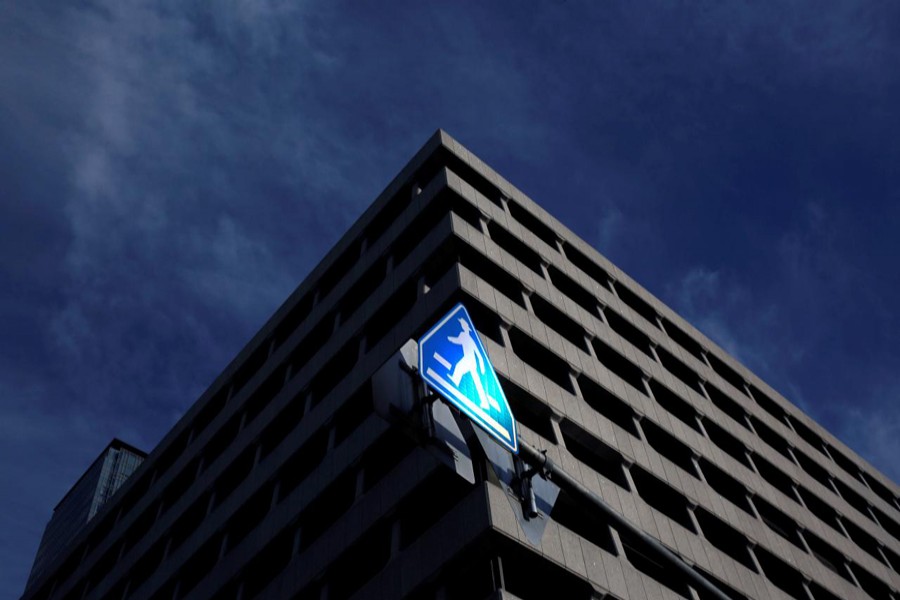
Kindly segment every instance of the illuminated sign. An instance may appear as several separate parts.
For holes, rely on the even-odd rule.
[[[488,433],[499,443],[514,454],[518,453],[518,444],[516,423],[497,376],[469,315],[462,304],[458,304],[419,340],[419,373],[426,383]]]

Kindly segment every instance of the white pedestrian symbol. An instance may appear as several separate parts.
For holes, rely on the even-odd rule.
[[[470,327],[464,318],[458,319],[463,331],[456,336],[449,336],[447,340],[462,347],[463,356],[456,364],[449,378],[458,389],[463,376],[467,374],[471,375],[480,400],[480,408],[484,410],[493,409],[500,412],[500,407],[498,401],[486,393],[482,384],[481,375],[485,374],[485,360],[472,336]]]

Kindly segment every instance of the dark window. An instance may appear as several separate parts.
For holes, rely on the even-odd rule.
[[[288,565],[292,557],[293,539],[293,528],[286,528],[280,532],[261,550],[256,554],[243,570],[244,576],[244,587],[242,597],[247,598],[254,598],[268,585],[270,581]]]
[[[751,416],[750,419],[755,430],[760,438],[771,447],[777,451],[793,463],[794,460],[789,451],[787,441],[773,429],[754,416]]]
[[[724,451],[740,463],[749,468],[751,466],[747,456],[747,449],[740,440],[714,422],[706,419],[703,424],[706,431],[710,439],[716,446]]]
[[[803,452],[795,447],[792,452],[796,458],[798,463],[803,470],[822,485],[830,489],[829,482],[830,477],[827,471]]]
[[[516,420],[542,437],[553,444],[557,443],[551,420],[552,411],[549,407],[520,387],[503,377],[499,376],[502,388]]]
[[[798,502],[793,491],[794,484],[790,477],[759,454],[753,453],[753,463],[755,464],[760,475],[766,482],[770,484],[791,500]]]
[[[706,580],[732,600],[748,600],[745,596],[715,577],[694,565],[693,570],[701,575]],[[697,590],[700,600],[716,600],[716,597],[714,597],[702,589]]]
[[[692,459],[694,453],[691,448],[654,423],[646,419],[641,422],[641,427],[648,442],[658,453],[667,458],[693,477],[699,478]]]
[[[611,533],[610,524],[596,511],[586,510],[583,504],[576,502],[565,491],[561,491],[552,510],[551,518],[564,527],[577,534],[609,553],[615,555],[616,550]]]
[[[441,469],[433,473],[399,504],[396,513],[399,517],[400,533],[400,550],[410,546],[458,504],[472,490],[471,486],[460,477],[450,476]]]
[[[845,566],[845,558],[840,552],[810,531],[807,530],[802,534],[813,554],[823,565],[855,586]]]
[[[188,594],[213,568],[217,562],[221,541],[221,535],[214,535],[191,555],[180,570],[177,576],[180,580],[178,588],[181,597]]]
[[[637,366],[599,338],[593,338],[592,343],[599,361],[607,368],[621,378],[635,389],[645,395],[643,381],[643,371]]]
[[[868,486],[880,497],[888,504],[894,506],[896,500],[891,491],[883,484],[871,476],[864,472],[862,472],[861,477]]]
[[[193,421],[194,429],[193,439],[195,439],[206,429],[225,406],[227,397],[227,385],[222,388],[204,404]]]
[[[454,193],[448,191],[435,198],[421,211],[413,219],[399,234],[391,246],[391,252],[395,266],[402,264],[406,259],[428,234],[441,224],[448,229],[450,228],[451,218],[448,212],[456,206],[458,217],[460,212],[464,215],[470,214],[468,210],[458,210],[462,207],[469,206],[467,202]]]
[[[598,302],[594,295],[554,266],[551,265],[548,269],[551,282],[557,289],[581,307],[590,314],[596,316],[598,315]]]
[[[288,434],[295,429],[303,417],[305,408],[305,391],[292,398],[287,404],[260,434],[261,459],[267,457],[274,449],[278,447]]]
[[[873,508],[873,511],[881,526],[891,535],[900,541],[900,525],[896,521],[889,517],[882,511],[877,508]]]
[[[183,544],[202,522],[205,519],[209,505],[210,497],[210,493],[204,493],[197,499],[180,515],[171,528],[170,532],[171,540],[169,551],[170,554]]]
[[[756,568],[749,553],[749,544],[747,538],[741,533],[702,507],[698,507],[694,512],[703,535],[712,545],[741,564],[748,569],[755,572]]]
[[[568,600],[590,600],[595,597],[589,583],[577,575],[555,564],[529,548],[518,543],[499,538],[496,542],[502,566],[506,590],[521,600],[543,600],[549,598],[564,598]]]
[[[599,413],[632,435],[637,437],[637,429],[634,421],[635,413],[631,407],[608,390],[595,382],[582,373],[577,379],[577,384],[586,403]]]
[[[617,293],[619,297],[624,303],[641,316],[649,323],[658,328],[655,309],[648,303],[620,282],[616,282],[615,287]]]
[[[268,513],[272,504],[274,484],[270,482],[263,486],[248,499],[229,519],[226,530],[228,535],[226,553],[235,548],[250,532],[254,530]]]
[[[479,335],[490,339],[503,347],[504,342],[501,330],[502,323],[501,319],[493,310],[489,309],[482,304],[480,300],[465,294],[463,300]]]
[[[543,278],[543,272],[541,268],[542,259],[538,253],[494,221],[491,221],[488,225],[488,229],[491,240],[493,241],[504,250],[539,276]]]
[[[374,262],[345,293],[339,304],[339,309],[342,323],[349,321],[363,303],[369,299],[381,283],[385,280],[387,257],[384,256]]]
[[[210,440],[204,448],[202,452],[204,468],[208,469],[234,440],[239,432],[240,426],[240,414],[235,414],[212,436]]]
[[[665,368],[698,394],[702,395],[703,393],[700,383],[699,375],[692,369],[665,349],[661,347],[657,347],[656,351],[662,364]]]
[[[832,446],[827,444],[828,453],[841,468],[849,474],[858,479],[861,479],[859,466],[845,455]]]
[[[802,486],[798,486],[797,490],[803,501],[807,509],[813,514],[843,536],[844,534],[838,524],[838,514],[831,506]]]
[[[321,367],[311,381],[309,387],[309,391],[312,397],[312,406],[318,405],[334,387],[347,377],[356,363],[359,356],[360,343],[358,339],[352,338]]]
[[[796,522],[786,514],[759,496],[753,497],[753,502],[760,516],[767,526],[779,535],[790,542],[802,551],[806,552],[798,535],[797,526]]]
[[[715,372],[733,386],[737,390],[744,392],[744,378],[742,377],[733,369],[715,355],[711,353],[707,353],[707,359]]]
[[[621,535],[622,543],[627,559],[636,569],[682,597],[690,599],[686,578],[681,574],[658,557],[652,548],[646,545],[643,541],[628,535]]]
[[[127,553],[134,545],[141,541],[150,529],[156,519],[156,515],[161,501],[157,501],[145,509],[132,524],[125,534],[125,545],[122,553]],[[71,564],[73,569],[78,566],[78,556],[74,555],[70,560],[75,562],[72,564],[67,561],[67,565]],[[65,568],[61,570],[65,573]]]
[[[786,414],[783,408],[771,398],[756,387],[751,384],[750,388],[752,396],[758,405],[779,421],[784,422],[784,418]]]
[[[878,550],[880,544],[877,540],[849,519],[843,519],[842,523],[852,541],[870,555],[874,557],[883,563],[885,562]],[[881,550],[890,556],[893,554],[889,548],[882,546]],[[900,565],[900,561],[894,564]]]
[[[518,279],[501,266],[495,263],[469,246],[464,246],[460,252],[460,261],[462,265],[482,280],[489,283],[494,289],[513,302],[523,308],[525,307],[523,296],[523,285]]]
[[[241,453],[223,472],[216,481],[214,485],[215,494],[214,501],[214,506],[219,506],[237,487],[249,475],[253,468],[256,454],[256,446],[250,446]]]
[[[366,452],[366,459],[363,465],[364,491],[368,492],[400,463],[404,458],[415,450],[418,446],[411,438],[403,434],[390,431],[377,440]]]
[[[257,347],[237,370],[232,379],[232,396],[235,396],[259,370],[268,358],[269,344],[265,341]]]
[[[415,184],[408,184],[400,189],[374,216],[361,237],[366,238],[370,247],[374,245],[391,225],[396,221],[399,216],[410,203],[412,199],[412,186]],[[426,180],[430,181],[430,177]]]
[[[335,434],[334,444],[338,447],[373,411],[371,382],[369,379],[349,397],[337,411],[333,419]]]
[[[562,388],[570,393],[574,393],[570,373],[571,368],[566,361],[518,329],[514,327],[509,330],[509,336],[513,351],[519,358],[538,372],[542,374]]]
[[[700,458],[700,467],[705,479],[712,489],[714,490],[724,498],[739,508],[755,518],[755,516],[747,500],[747,491],[743,484],[727,473],[704,458]]]
[[[809,588],[815,600],[842,600],[841,598],[819,584],[814,580],[809,583]]]
[[[502,194],[493,183],[451,151],[445,148],[441,148],[436,154],[435,159],[435,164],[440,165],[445,165],[448,170],[459,175],[463,180],[469,184],[479,193],[498,207],[502,208],[502,204],[500,200]]]
[[[511,216],[531,232],[555,250],[557,249],[556,243],[557,239],[557,235],[541,220],[515,202],[509,201],[507,204]]]
[[[189,429],[184,429],[165,449],[156,461],[154,466],[158,474],[157,479],[161,478],[184,452],[188,445],[188,441],[190,437],[190,433]]]
[[[308,291],[288,312],[282,320],[277,326],[275,332],[275,343],[276,347],[280,347],[303,322],[307,318],[313,307],[313,291]]]
[[[165,514],[188,490],[196,478],[200,462],[200,458],[195,458],[183,467],[176,477],[175,476],[163,492],[161,502],[162,508],[159,513],[161,515]]]
[[[259,386],[245,403],[247,416],[245,425],[253,421],[271,402],[284,385],[287,366],[283,365],[274,370],[272,374]]]
[[[295,377],[309,361],[327,342],[333,333],[335,314],[332,312],[322,318],[315,326],[297,346],[291,355],[290,359],[292,377]]]
[[[560,426],[566,449],[577,459],[607,479],[623,489],[630,491],[628,483],[623,470],[622,458],[618,451],[605,444],[570,421],[564,420]]]
[[[371,349],[375,347],[394,326],[412,309],[417,297],[417,282],[413,279],[401,285],[397,291],[369,318],[365,331],[367,348]]]
[[[853,490],[839,479],[835,478],[834,480],[834,484],[842,498],[868,519],[873,520],[872,515],[867,511],[868,503],[863,497]]]
[[[676,394],[653,378],[650,382],[650,388],[657,403],[668,412],[699,433],[701,432],[700,427],[697,421],[697,412],[695,408]]]
[[[823,447],[824,443],[821,437],[810,428],[799,420],[789,415],[788,414],[787,418],[791,425],[798,435],[819,452],[825,455]]]
[[[358,238],[355,242],[351,243],[332,263],[330,267],[325,271],[319,280],[318,285],[320,299],[325,298],[349,272],[354,266],[359,259],[361,239]]]
[[[668,319],[664,319],[664,327],[666,332],[670,338],[700,361],[702,361],[702,348],[698,342],[688,334],[679,328]]]
[[[129,570],[130,584],[129,591],[133,594],[156,570],[162,562],[165,550],[166,543],[166,539],[162,538],[157,542],[134,563],[133,567]]]
[[[860,585],[865,592],[875,600],[889,600],[893,598],[890,587],[878,578],[866,570],[855,563],[851,563],[851,567]]]
[[[534,293],[530,298],[531,304],[535,314],[542,322],[571,343],[586,353],[588,352],[585,329],[580,325],[550,303]]]
[[[564,252],[569,261],[603,287],[611,291],[610,284],[610,278],[607,272],[570,243],[566,242],[564,245]]]
[[[391,547],[391,530],[389,521],[378,524],[365,533],[356,541],[336,560],[328,567],[328,600],[344,600],[350,597],[365,584],[369,581],[386,565],[390,558]]]
[[[750,429],[746,419],[746,412],[740,404],[722,392],[716,386],[706,382],[705,386],[707,393],[712,403],[735,421],[746,429]]]
[[[614,311],[609,308],[605,310],[605,316],[610,327],[617,333],[635,347],[649,357],[654,358],[650,349],[651,342],[650,338],[636,327]]]
[[[328,436],[328,430],[324,428],[318,431],[297,450],[285,463],[279,471],[281,479],[280,498],[285,498],[304,481],[309,474],[319,465],[326,455]]]
[[[630,471],[639,495],[645,502],[681,525],[689,531],[696,533],[694,526],[690,518],[687,499],[680,493],[654,476],[637,466],[632,466]]]
[[[754,551],[757,558],[767,578],[777,587],[796,600],[809,600],[805,592],[803,586],[803,578],[801,574],[789,565],[769,552],[764,548],[757,546]]]
[[[300,552],[305,551],[349,509],[355,500],[356,480],[356,472],[351,469],[341,474],[320,493],[303,511],[301,518]]]

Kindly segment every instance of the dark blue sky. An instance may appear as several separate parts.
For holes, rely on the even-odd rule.
[[[100,0],[66,5],[11,0],[0,9],[0,499],[0,597],[20,594],[43,528],[56,502],[113,435],[149,450],[436,128],[442,127],[893,479],[900,480],[900,308],[900,238],[900,5],[893,1],[815,0],[784,3],[612,3],[569,0],[460,2],[439,9],[418,1],[385,3],[238,1],[217,2]]]

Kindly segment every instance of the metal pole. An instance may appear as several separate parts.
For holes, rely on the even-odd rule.
[[[544,453],[519,438],[519,457],[545,479],[553,482],[577,501],[600,511],[616,530],[623,531],[640,540],[652,549],[659,558],[685,576],[695,588],[702,590],[718,600],[731,600],[724,593],[691,568],[676,554],[671,551],[654,538],[648,535],[610,507],[603,500],[559,467]]]

